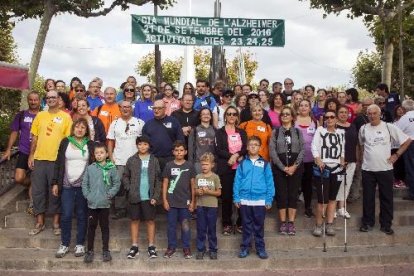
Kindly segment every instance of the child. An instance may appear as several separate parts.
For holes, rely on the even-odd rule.
[[[148,252],[149,258],[157,258],[158,256],[154,245],[155,235],[155,226],[156,204],[159,200],[161,187],[161,174],[158,159],[153,155],[149,153],[150,141],[148,137],[143,136],[137,138],[136,142],[138,150],[137,154],[131,156],[128,160],[123,174],[122,181],[127,194],[128,206],[128,211],[131,221],[130,227],[131,233],[132,246],[127,256],[128,259],[134,259],[139,253],[138,243],[139,237],[139,221],[146,221],[147,226],[148,248]]]
[[[239,208],[241,213],[243,230],[242,239],[241,250],[239,254],[240,259],[248,256],[250,243],[252,234],[254,233],[256,252],[260,259],[267,259],[268,256],[265,250],[264,235],[264,223],[266,210],[270,210],[275,192],[273,178],[270,164],[258,155],[261,144],[261,140],[256,136],[251,136],[248,140],[247,148],[248,153],[237,168],[233,191],[234,204]]]
[[[102,234],[103,252],[103,261],[107,262],[112,260],[110,252],[108,248],[109,240],[109,212],[111,200],[118,192],[120,185],[120,180],[114,164],[108,160],[108,150],[105,144],[95,144],[94,154],[96,162],[93,163],[87,167],[82,184],[82,192],[88,202],[88,232],[87,236],[88,240],[88,250],[84,258],[84,263],[91,263],[94,258],[94,245],[95,231],[99,222]]]
[[[209,251],[210,259],[217,259],[217,246],[216,227],[218,204],[218,198],[221,194],[221,184],[218,175],[212,172],[214,165],[214,155],[208,151],[200,157],[201,173],[196,176],[197,214],[197,250],[196,259],[203,259],[206,249],[205,245],[206,235],[208,235]]]
[[[164,255],[165,258],[171,258],[176,251],[177,243],[176,230],[177,220],[181,225],[181,237],[183,245],[183,252],[186,259],[192,258],[190,247],[191,232],[190,229],[190,212],[194,211],[195,201],[195,170],[193,165],[184,159],[184,158],[187,153],[186,146],[183,141],[177,140],[173,146],[173,154],[175,158],[174,160],[167,163],[163,172],[163,184],[162,188],[163,202],[164,209],[167,210],[168,229],[167,233],[168,241],[168,248]]]

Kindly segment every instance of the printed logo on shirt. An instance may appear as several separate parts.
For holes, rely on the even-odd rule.
[[[143,160],[142,163],[142,168],[148,168],[149,162],[149,160]]]
[[[170,122],[166,122],[168,123],[163,123],[166,128],[172,128],[172,123]]]
[[[206,137],[206,132],[205,131],[201,131],[199,132],[198,133],[198,137],[202,138]]]
[[[230,140],[230,141],[234,142],[238,141],[238,139],[239,135],[235,134],[229,136]]]
[[[394,98],[388,98],[388,103],[390,103],[394,102]]]
[[[176,176],[180,174],[180,168],[171,168],[171,174],[172,176]]]
[[[410,118],[408,119],[410,123],[414,122],[414,118]]]
[[[205,179],[198,179],[198,184],[197,182],[198,187],[207,187],[208,185],[208,181]]]
[[[327,132],[326,134],[321,134],[322,143],[321,150],[321,155],[322,159],[336,159],[340,158],[342,152],[341,141],[341,136],[340,134],[332,133]]]
[[[174,109],[178,108],[178,104],[174,103],[172,105],[171,103],[171,108]]]

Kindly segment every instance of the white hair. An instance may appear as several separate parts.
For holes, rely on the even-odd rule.
[[[402,106],[407,112],[410,111],[414,110],[414,100],[410,99],[406,99],[408,100],[404,100],[402,104]]]
[[[381,113],[381,109],[378,105],[374,104],[370,104],[372,105],[368,106],[367,111],[368,112],[371,110],[375,110],[379,112],[380,113]]]

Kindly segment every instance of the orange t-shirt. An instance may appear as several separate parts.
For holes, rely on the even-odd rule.
[[[271,160],[270,159],[269,152],[269,143],[271,139],[272,130],[271,126],[267,124],[262,121],[258,121],[250,120],[251,121],[244,122],[239,125],[239,128],[244,129],[246,132],[248,137],[255,136],[259,137],[261,141],[261,146],[259,151],[259,155],[265,159],[267,161]]]
[[[113,121],[122,116],[121,115],[121,114],[119,106],[116,102],[112,104],[105,104],[100,107],[95,108],[92,113],[91,115],[94,116],[98,117],[102,122],[104,126],[106,134],[107,132],[108,134],[109,127],[112,122]],[[99,115],[98,113],[97,115],[98,111],[99,109]]]

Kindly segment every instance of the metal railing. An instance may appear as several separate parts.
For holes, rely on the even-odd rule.
[[[11,155],[9,160],[1,160],[0,163],[0,196],[7,192],[9,190],[14,186],[14,181],[15,169],[18,157],[18,151],[14,151]]]

